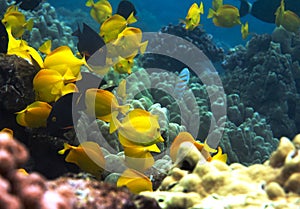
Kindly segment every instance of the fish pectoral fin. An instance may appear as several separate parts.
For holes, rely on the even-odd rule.
[[[179,18],[179,23],[186,24],[186,20],[182,18]]]

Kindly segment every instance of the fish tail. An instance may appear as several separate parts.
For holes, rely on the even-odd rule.
[[[144,53],[146,50],[148,44],[148,40],[146,41],[142,43],[141,42],[140,49],[141,54],[145,54]]]
[[[212,148],[207,144],[207,140],[205,140],[204,145],[204,150],[205,150],[210,153],[214,153],[218,151],[217,150]]]
[[[121,128],[121,122],[117,119],[117,115],[118,113],[116,110],[114,114],[114,111],[112,114],[112,118],[110,122],[110,128],[109,133],[111,134],[116,131],[120,126]]]
[[[208,18],[213,18],[216,12],[212,9],[210,7],[207,18],[210,19]]]
[[[38,50],[43,53],[46,54],[46,55],[51,53],[52,41],[50,40],[45,41],[41,46],[40,46]]]
[[[26,24],[26,29],[30,31],[32,30],[34,24],[34,20],[32,18],[28,20]]]
[[[223,162],[226,163],[227,159],[227,154],[222,154],[222,148],[220,147],[218,147],[218,152],[210,159],[213,160],[218,160]]]
[[[201,2],[199,6],[199,13],[202,14],[204,13],[204,9],[203,2]]]
[[[119,111],[124,115],[129,111],[130,107],[130,105],[123,105],[122,107],[121,105]]]
[[[127,24],[131,24],[137,22],[137,20],[134,16],[134,12],[133,11],[127,19]]]
[[[251,9],[252,5],[246,0],[240,0],[241,2],[239,10],[240,17],[242,17],[250,13],[251,13]]]
[[[64,148],[63,149],[58,151],[58,155],[59,154],[63,155],[66,151],[72,148],[72,146],[67,143],[64,143]]]
[[[246,22],[246,23],[241,25],[241,30],[242,38],[245,39],[247,38],[249,34],[248,27],[248,22]]]
[[[91,72],[93,72],[93,69],[87,64],[85,56],[85,54],[82,59],[82,60],[84,64],[86,68],[87,66],[87,69]]]

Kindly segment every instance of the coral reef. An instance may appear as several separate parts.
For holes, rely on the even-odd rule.
[[[8,133],[2,131],[0,134],[0,190],[1,194],[0,199],[0,208],[5,209],[9,208],[14,209],[40,209],[59,208],[63,209],[98,208],[124,209],[128,208],[135,209],[158,209],[160,208],[154,199],[142,196],[132,194],[125,188],[117,188],[113,185],[86,178],[62,177],[53,181],[48,181],[38,173],[27,173],[17,169],[22,167],[28,158],[28,153],[25,147],[16,140]]]
[[[1,166],[0,171],[1,187],[0,208],[13,208],[17,209],[22,208],[28,209],[43,208],[72,208],[75,198],[74,194],[70,188],[60,186],[54,189],[47,188],[46,180],[40,175],[36,173],[27,174],[17,169],[22,167],[28,158],[28,154],[26,148],[16,140],[9,134],[5,132],[0,132],[0,164]]]
[[[191,148],[194,145],[190,144],[190,149],[188,155],[179,153],[178,156],[183,156],[180,164],[176,162],[156,192],[143,192],[140,194],[155,198],[163,209],[180,208],[219,208],[220,205],[223,208],[262,208],[267,207],[279,209],[280,208],[298,208],[300,197],[299,185],[300,163],[299,143],[300,135],[297,135],[292,142],[288,138],[282,137],[276,151],[272,153],[270,159],[263,164],[256,164],[248,167],[235,163],[228,165],[216,160],[205,164],[205,160],[196,148]],[[184,161],[188,162],[194,166],[186,167]],[[182,145],[178,152],[186,152]]]
[[[0,119],[0,129],[8,127],[14,130],[16,135],[21,138],[24,144],[27,140],[27,134],[21,126],[17,125],[14,113],[25,108],[29,104],[33,102],[35,98],[34,92],[32,91],[33,87],[32,82],[33,78],[38,70],[34,66],[29,64],[26,60],[19,58],[16,56],[10,56],[1,54],[0,57]]]
[[[193,31],[189,31],[185,30],[182,24],[178,25],[169,25],[162,28],[159,32],[155,34],[151,34],[151,43],[149,44],[155,46],[157,54],[153,53],[147,53],[140,57],[139,60],[141,62],[141,66],[145,68],[157,68],[166,70],[174,72],[179,71],[189,63],[183,63],[176,59],[176,54],[190,51],[189,46],[184,45],[179,41],[179,37],[185,40],[190,42],[195,47],[199,48],[211,61],[215,62],[223,60],[224,53],[223,48],[217,47],[213,40],[212,35],[206,33],[203,29],[197,28]],[[174,43],[174,40],[170,37],[165,36],[162,34],[169,34],[177,37],[176,41],[179,43]],[[168,55],[166,56],[159,53],[165,51],[168,50]],[[186,56],[184,53],[182,56]],[[151,48],[151,46],[147,48]]]
[[[158,144],[159,148],[164,151],[170,146],[174,139],[180,131],[188,131],[194,133],[199,140],[203,141],[209,136],[213,139],[220,139],[220,145],[224,151],[228,156],[228,163],[238,162],[246,165],[250,165],[254,163],[261,163],[268,159],[270,155],[277,147],[278,141],[274,136],[271,129],[265,118],[252,108],[245,105],[241,100],[238,94],[231,94],[227,96],[227,117],[224,115],[217,115],[219,111],[212,112],[212,109],[225,105],[223,96],[213,93],[221,91],[220,87],[216,85],[207,86],[203,84],[199,78],[192,76],[190,81],[189,88],[184,94],[182,99],[174,99],[174,88],[176,81],[177,74],[170,72],[154,72],[140,68],[138,70],[126,78],[127,82],[127,101],[134,108],[141,108],[149,111],[154,114],[159,115],[161,131],[165,142]],[[100,144],[111,154],[116,154],[122,150],[116,134],[109,135],[109,125],[103,121],[92,122],[83,114],[77,127],[77,133],[81,139],[95,141]],[[203,80],[213,79],[212,73],[207,77],[204,72]],[[212,94],[216,96],[212,105],[210,104]]]
[[[272,41],[276,43],[279,43],[280,45],[281,52],[284,54],[290,54],[292,58],[293,61],[300,61],[299,53],[300,47],[300,39],[299,34],[289,32],[282,27],[276,27],[271,35]]]
[[[29,11],[24,11],[26,18],[34,18],[34,25],[31,31],[27,31],[24,35],[23,38],[29,42],[32,47],[38,49],[42,43],[48,40],[52,40],[52,45],[53,49],[63,45],[68,45],[71,49],[75,49],[75,45],[73,41],[72,33],[72,29],[65,23],[57,18],[57,14],[55,8],[48,3],[44,2],[38,6],[35,10]]]
[[[222,80],[227,94],[237,93],[241,97],[241,101],[247,106],[251,107],[259,113],[265,116],[267,121],[271,126],[274,136],[278,138],[282,136],[286,136],[291,137],[297,133],[300,129],[298,116],[299,90],[297,90],[299,78],[299,63],[293,60],[290,54],[283,54],[280,45],[271,41],[271,35],[256,35],[249,41],[246,47],[240,46],[230,51],[225,57],[223,64],[225,71],[225,75]]]
[[[278,139],[274,138],[271,128],[264,117],[257,112],[255,112],[253,108],[245,106],[237,94],[231,94],[227,96],[227,103],[228,107],[227,110],[228,120],[226,123],[224,132],[220,134],[220,130],[215,130],[212,134],[216,136],[223,134],[220,142],[220,146],[222,147],[224,152],[228,154],[228,163],[230,164],[236,162],[242,163],[244,165],[249,165],[257,163],[263,163],[269,158],[271,153],[277,148],[278,144]]]
[[[26,106],[34,101],[34,92],[32,91],[33,87],[32,82],[33,78],[39,69],[37,69],[32,65],[25,60],[16,56],[12,56],[0,55],[0,92],[1,92],[0,96],[1,110],[2,110],[14,113],[26,107]]]

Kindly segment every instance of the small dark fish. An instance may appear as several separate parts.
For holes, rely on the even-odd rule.
[[[87,89],[92,88],[101,88],[101,86],[107,85],[107,82],[102,78],[92,73],[88,72],[81,72],[82,79],[79,80],[75,83],[80,93],[81,92],[85,92]]]
[[[134,5],[129,1],[127,0],[122,0],[119,4],[117,10],[117,12],[116,13],[122,16],[126,19],[129,17],[132,12],[133,12],[134,16],[136,16],[137,12]]]
[[[73,121],[77,121],[78,120],[80,116],[78,112],[79,110],[83,110],[85,109],[85,105],[81,101],[82,94],[80,93],[70,93],[65,95],[60,98],[53,104],[52,109],[47,119],[47,130],[51,136],[63,136],[63,133],[67,132],[70,129],[74,127],[74,125]],[[74,104],[74,108],[76,105],[76,107],[73,112],[72,104]]]
[[[107,50],[104,42],[101,36],[86,24],[84,22],[82,32],[81,30],[79,25],[78,24],[78,29],[74,32],[72,34],[73,36],[77,36],[78,40],[77,47],[82,56],[86,56],[85,57],[87,61],[93,54],[97,52],[97,63],[93,63],[93,65],[98,66],[104,66],[106,63],[106,58]]]
[[[1,21],[0,24],[0,53],[4,53],[5,54],[7,53],[8,43],[9,37],[8,39],[8,34],[5,27]]]
[[[42,1],[43,0],[16,0],[16,4],[19,4],[19,7],[24,10],[32,10],[36,8]]]
[[[47,120],[47,130],[50,135],[55,136],[63,137],[65,133],[69,130],[74,127],[74,123],[76,124],[80,116],[79,110],[80,111],[86,110],[86,107],[84,99],[85,97],[85,91],[90,88],[99,88],[111,91],[117,86],[113,86],[105,87],[108,85],[106,81],[98,76],[88,72],[81,72],[82,79],[76,82],[76,86],[78,87],[79,92],[71,93],[65,95],[60,98],[52,105],[52,109]]]
[[[270,23],[275,23],[275,13],[277,9],[280,5],[281,4],[281,0],[257,0],[251,4],[246,0],[239,0],[241,1],[240,10],[239,8],[240,17],[242,17],[248,14],[250,14],[262,21]],[[295,13],[299,16],[300,16],[300,0],[285,0],[285,10],[289,10]]]

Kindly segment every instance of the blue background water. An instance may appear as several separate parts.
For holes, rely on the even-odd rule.
[[[130,0],[135,5],[138,12],[139,21],[138,26],[144,31],[158,31],[161,27],[170,24],[168,23],[176,24],[179,22],[179,18],[183,18],[185,17],[190,6],[195,2],[199,4],[200,1],[190,0],[153,0],[149,1],[145,0]],[[203,0],[204,8],[204,13],[201,17],[201,25],[206,31],[208,33],[213,34],[214,40],[225,46],[234,46],[238,44],[245,44],[246,40],[241,39],[240,26],[236,26],[232,28],[223,28],[217,27],[212,23],[212,19],[207,19],[208,10],[211,6],[211,0]],[[263,22],[250,15],[248,15],[240,19],[242,23],[249,22],[249,32],[261,34],[264,33],[271,33],[276,25]],[[85,6],[86,0],[47,0],[50,4],[57,8],[63,7],[71,11],[80,8],[84,12],[89,13],[90,8]],[[225,4],[230,4],[239,7],[240,1],[238,0],[223,0]],[[115,13],[118,4],[120,0],[109,0]]]

